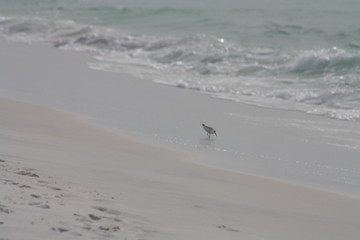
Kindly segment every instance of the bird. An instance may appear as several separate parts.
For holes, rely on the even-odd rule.
[[[217,137],[217,134],[215,130],[211,127],[207,126],[204,124],[202,124],[203,127],[206,132],[207,132],[207,137],[208,135],[209,139],[211,134],[215,134]]]

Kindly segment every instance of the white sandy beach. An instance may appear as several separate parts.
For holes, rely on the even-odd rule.
[[[222,118],[214,114],[215,109],[225,109],[222,101],[208,99],[204,96],[163,86],[151,87],[153,83],[138,82],[125,79],[114,88],[115,79],[119,80],[123,75],[93,71],[81,66],[80,62],[88,56],[40,47],[1,42],[0,49],[7,54],[0,56],[2,72],[0,108],[0,239],[184,239],[229,239],[320,240],[357,239],[360,234],[360,198],[309,186],[227,170],[209,166],[208,162],[219,162],[218,155],[190,153],[149,139],[130,136],[120,131],[86,122],[84,119],[98,121],[99,112],[104,113],[104,122],[113,125],[109,112],[118,112],[124,129],[144,128],[144,115],[151,126],[162,126],[158,134],[173,134],[169,120],[173,120],[180,140],[183,133],[195,138],[204,133],[200,125],[202,120],[213,119],[217,125],[221,125]],[[334,161],[340,156],[345,163],[356,165],[357,149],[337,148],[322,142],[323,138],[300,128],[293,128],[283,123],[299,113],[280,114],[276,111],[244,106],[238,110],[251,120],[230,121],[229,126],[223,126],[219,139],[226,134],[231,136],[231,128],[240,122],[242,147],[267,157],[281,153],[286,157],[294,161],[315,157],[321,162]],[[177,113],[183,103],[192,115]],[[305,116],[304,123],[315,122],[321,118]],[[209,101],[212,105],[202,113],[197,113],[200,106],[205,106]],[[102,89],[96,84],[99,79],[110,84]],[[95,93],[93,87],[103,99],[90,100]],[[221,141],[200,140],[211,146]],[[230,113],[236,116],[236,106],[230,104]],[[197,130],[186,121],[187,117],[193,122]],[[170,102],[163,101],[166,97],[174,95]],[[54,108],[75,112],[79,115],[53,109]],[[244,154],[240,160],[244,161],[251,154]],[[34,49],[39,50],[39,57],[34,54]],[[304,139],[316,144],[310,146]],[[330,120],[321,120],[327,123],[334,123]],[[133,121],[129,127],[129,119]]]
[[[136,139],[111,132],[112,131],[82,122],[72,115],[32,105],[2,99],[0,103],[1,113],[1,219],[1,238],[6,239],[318,239],[355,239],[359,236],[360,218],[360,199],[279,181],[212,168],[192,163],[198,156],[169,149]]]

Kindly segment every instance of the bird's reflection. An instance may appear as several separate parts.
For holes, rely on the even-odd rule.
[[[207,137],[205,138],[203,138],[199,139],[199,146],[202,147],[208,148],[213,147],[214,141],[215,140]]]

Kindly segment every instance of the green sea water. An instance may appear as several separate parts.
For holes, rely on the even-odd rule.
[[[208,93],[216,97],[268,107],[296,110],[342,119],[356,121],[360,119],[360,2],[356,0],[285,0],[236,1],[232,0],[217,1],[213,0],[146,0],[0,0],[0,34],[13,41],[38,42],[50,44],[56,47],[84,51],[96,51],[98,61],[91,66],[96,69],[110,71],[124,71],[141,77],[146,76],[157,82]]]

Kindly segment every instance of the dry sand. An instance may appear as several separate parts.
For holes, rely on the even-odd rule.
[[[120,134],[111,130],[84,122],[78,116],[30,104],[1,99],[0,104],[0,184],[1,188],[0,205],[0,239],[7,239],[248,239],[304,240],[357,239],[360,235],[360,199],[282,181],[254,176],[209,167],[200,164],[202,156],[183,152]]]

